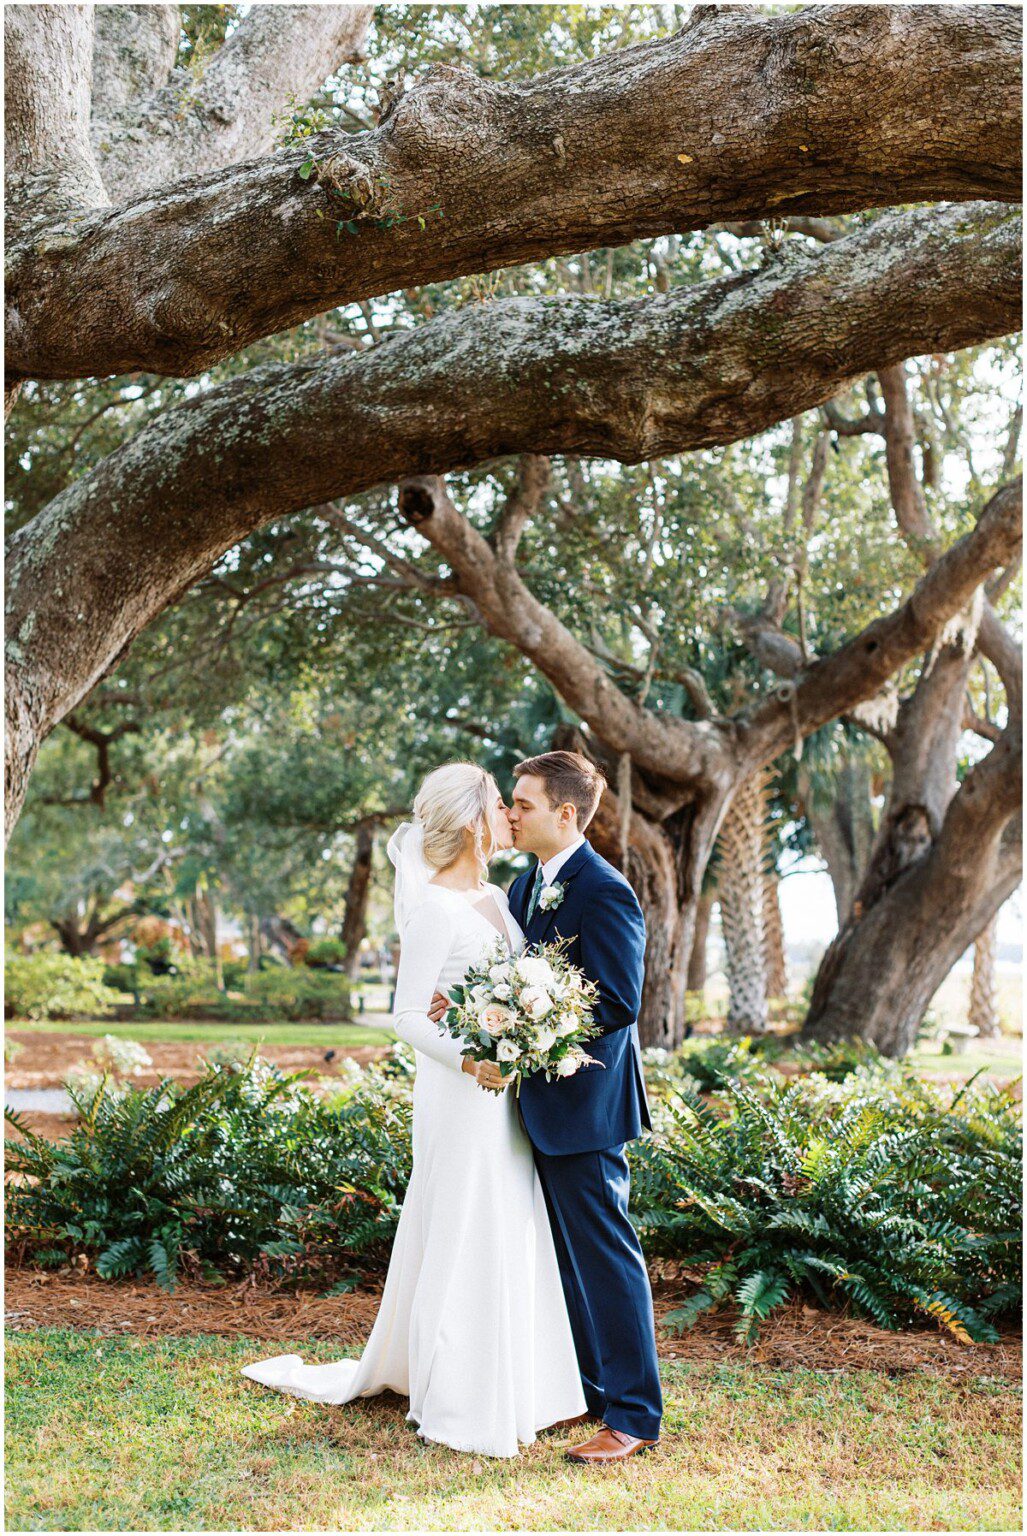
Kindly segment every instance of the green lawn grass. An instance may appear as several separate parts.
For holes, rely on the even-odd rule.
[[[294,1350],[309,1360],[330,1360],[340,1352],[325,1341],[299,1340],[268,1349],[255,1340],[202,1336],[154,1341],[100,1336],[91,1330],[46,1329],[9,1335],[7,1344],[6,1449],[9,1530],[623,1530],[627,1529],[714,1530],[1020,1530],[1020,1391],[1014,1385],[984,1376],[959,1382],[920,1372],[895,1378],[872,1372],[787,1371],[737,1364],[663,1363],[666,1418],[658,1449],[617,1469],[588,1469],[565,1462],[560,1432],[544,1434],[515,1461],[476,1458],[422,1442],[404,1420],[405,1402],[390,1395],[336,1408],[296,1400],[243,1379],[238,1367],[263,1355]]]
[[[274,1024],[210,1022],[122,1021],[109,1020],[64,1022],[11,1020],[6,1025],[7,1031],[28,1031],[101,1037],[107,1034],[144,1043],[148,1041],[195,1041],[210,1042],[240,1040],[262,1044],[342,1048],[387,1045],[396,1039],[391,1029],[358,1024],[324,1023],[288,1023]]]
[[[989,1042],[972,1042],[963,1053],[944,1054],[935,1042],[923,1042],[910,1053],[906,1061],[925,1077],[956,1075],[967,1078],[983,1067],[988,1075],[1000,1079],[1010,1079],[1021,1076],[1023,1069],[1020,1041],[1012,1042],[1008,1038],[993,1045]]]

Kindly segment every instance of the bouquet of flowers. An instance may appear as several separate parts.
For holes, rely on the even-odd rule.
[[[464,1057],[498,1062],[502,1076],[516,1074],[518,1095],[522,1078],[541,1069],[548,1079],[571,1076],[587,1063],[605,1065],[583,1051],[583,1043],[601,1032],[593,1020],[592,1007],[598,989],[564,956],[565,939],[547,945],[531,945],[519,955],[511,955],[501,939],[449,994],[451,1005],[439,1027],[465,1043]]]

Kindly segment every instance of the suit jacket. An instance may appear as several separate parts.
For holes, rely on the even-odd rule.
[[[628,881],[586,842],[564,863],[555,882],[565,888],[561,903],[547,911],[537,907],[528,925],[523,920],[535,878],[537,861],[510,886],[509,897],[512,913],[525,932],[527,944],[552,942],[559,937],[569,940],[566,957],[600,988],[593,1015],[603,1032],[586,1043],[585,1050],[604,1065],[587,1065],[572,1077],[547,1079],[540,1071],[522,1081],[519,1102],[524,1126],[533,1145],[545,1154],[554,1155],[599,1151],[638,1137],[652,1125],[645,1087],[637,1027],[644,970],[645,928],[642,910]]]

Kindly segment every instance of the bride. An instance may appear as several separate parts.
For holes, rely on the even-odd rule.
[[[463,1451],[511,1458],[545,1426],[579,1419],[586,1408],[543,1191],[513,1094],[484,1091],[486,1087],[509,1087],[494,1064],[463,1059],[460,1042],[440,1032],[427,1013],[435,988],[446,992],[499,940],[516,953],[525,940],[500,887],[487,883],[487,861],[513,842],[502,798],[493,777],[473,764],[457,762],[429,773],[414,802],[414,821],[398,828],[387,848],[396,870],[395,912],[402,945],[395,996],[395,1033],[416,1049],[416,1075],[413,1093],[413,1166],[377,1317],[361,1359],[306,1366],[298,1355],[283,1355],[243,1367],[243,1374],[270,1387],[319,1402],[341,1403],[389,1389],[410,1399],[408,1417],[421,1437]]]

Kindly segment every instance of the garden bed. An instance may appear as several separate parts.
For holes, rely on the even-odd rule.
[[[19,1042],[23,1048],[5,1070],[5,1086],[9,1089],[58,1087],[73,1065],[89,1059],[97,1038],[95,1034],[61,1033],[31,1029],[6,1030],[6,1039]],[[338,1062],[348,1057],[363,1065],[387,1051],[390,1041],[386,1036],[381,1046],[346,1046],[337,1043],[338,1035],[346,1026],[322,1026],[335,1032],[323,1045],[289,1045],[260,1043],[259,1054],[289,1073],[311,1067],[329,1078],[338,1071]],[[196,1058],[222,1044],[232,1034],[222,1026],[205,1039],[142,1040],[154,1063],[131,1080],[140,1087],[152,1086],[167,1076],[185,1085],[197,1082],[203,1075]],[[329,1049],[335,1051],[331,1063],[324,1060]],[[30,1116],[29,1123],[46,1134],[36,1123]]]
[[[347,1295],[328,1297],[311,1290],[258,1287],[249,1281],[221,1286],[181,1282],[172,1296],[150,1281],[105,1282],[86,1271],[52,1271],[7,1267],[5,1292],[8,1324],[17,1329],[73,1326],[149,1338],[197,1335],[244,1336],[272,1343],[293,1341],[300,1337],[332,1339],[344,1348],[361,1346],[368,1336],[380,1303],[381,1283],[372,1282]],[[795,1301],[767,1320],[758,1344],[748,1349],[734,1338],[735,1308],[701,1316],[693,1330],[679,1337],[658,1330],[660,1358],[690,1362],[736,1361],[776,1368],[828,1370],[873,1370],[895,1375],[920,1369],[953,1377],[984,1375],[1008,1381],[1022,1380],[1022,1334],[1018,1328],[1003,1328],[999,1343],[965,1345],[929,1327],[892,1332],[838,1312],[829,1312]],[[681,1266],[654,1264],[651,1269],[657,1322],[680,1305],[694,1287],[681,1273]]]

